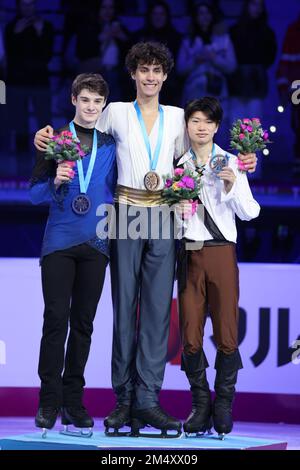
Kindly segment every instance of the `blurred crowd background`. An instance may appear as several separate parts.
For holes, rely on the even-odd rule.
[[[154,40],[165,43],[174,54],[175,66],[163,88],[160,98],[162,104],[182,106],[191,99],[205,95],[220,97],[225,113],[224,121],[217,140],[220,145],[229,148],[229,127],[236,118],[259,117],[270,134],[269,156],[259,155],[258,171],[251,177],[253,190],[263,208],[262,217],[240,228],[239,261],[278,262],[300,263],[300,106],[292,102],[292,83],[300,78],[300,0],[212,0],[208,1],[186,0],[157,1],[153,0],[0,0],[0,79],[6,84],[6,104],[0,104],[0,215],[2,226],[0,256],[38,256],[46,208],[30,208],[24,191],[34,163],[33,137],[36,130],[50,123],[57,129],[74,115],[70,99],[70,86],[76,74],[83,72],[100,72],[110,84],[110,101],[134,99],[134,88],[123,63],[129,47],[137,41]]]

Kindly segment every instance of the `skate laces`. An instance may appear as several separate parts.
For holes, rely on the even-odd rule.
[[[161,422],[163,422],[169,420],[174,420],[175,422],[175,418],[174,418],[163,410],[160,406],[158,406],[152,409],[153,411],[154,419],[156,419]]]

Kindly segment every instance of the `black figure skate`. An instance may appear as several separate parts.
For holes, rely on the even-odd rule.
[[[118,431],[125,426],[130,426],[130,422],[131,418],[130,414],[131,412],[131,405],[119,402],[114,409],[104,420],[105,432],[106,435],[112,437],[117,437],[128,436],[131,432],[122,431]],[[112,427],[113,431],[109,431]]]
[[[50,407],[44,406],[46,407],[41,407],[39,408],[35,418],[35,425],[40,428],[42,428],[42,437],[45,438],[47,434],[47,430],[52,429],[56,423],[57,417],[59,413],[59,408],[54,407]]]
[[[67,407],[63,407],[61,411],[61,421],[64,426],[64,430],[59,432],[62,434],[72,436],[90,438],[93,433],[92,429],[94,425],[94,421],[92,417],[90,417],[85,408],[81,405],[76,407],[74,406]],[[71,431],[68,427],[69,425],[73,425],[75,428],[79,428],[80,430]]]
[[[181,436],[181,431],[182,425],[180,421],[172,417],[162,410],[160,406],[155,407],[146,409],[132,409],[131,434],[129,434],[133,437],[144,437],[167,438],[177,438]],[[161,430],[161,434],[147,433],[140,433],[140,429],[141,429],[147,426],[155,428]],[[175,433],[168,433],[168,431],[175,431]]]

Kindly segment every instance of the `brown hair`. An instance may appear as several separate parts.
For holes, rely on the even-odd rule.
[[[72,84],[72,95],[76,98],[80,93],[83,89],[87,89],[91,92],[97,93],[101,96],[106,100],[109,94],[109,88],[107,83],[100,74],[92,73],[85,73],[77,75]]]

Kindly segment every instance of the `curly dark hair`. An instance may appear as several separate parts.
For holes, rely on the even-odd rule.
[[[94,73],[84,73],[77,75],[72,84],[72,95],[76,98],[84,88],[92,92],[97,93],[101,96],[106,100],[109,94],[109,88],[107,83],[102,76],[102,75]]]
[[[136,72],[138,65],[150,65],[154,64],[161,65],[163,69],[164,74],[168,74],[172,69],[174,65],[174,62],[172,54],[168,48],[164,44],[157,42],[139,42],[131,47],[131,48],[127,54],[125,61],[126,67],[130,74]]]

